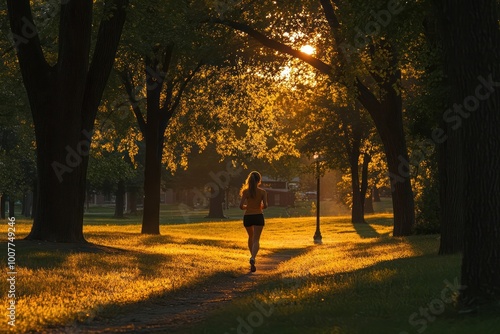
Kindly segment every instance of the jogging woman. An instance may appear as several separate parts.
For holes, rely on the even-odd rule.
[[[265,190],[259,187],[261,183],[261,177],[260,173],[256,171],[252,171],[248,176],[245,183],[240,190],[241,201],[240,202],[240,209],[245,210],[243,221],[243,223],[248,235],[248,247],[251,255],[250,260],[251,272],[256,272],[255,259],[260,247],[260,237],[265,224],[263,210],[268,207],[267,194]]]

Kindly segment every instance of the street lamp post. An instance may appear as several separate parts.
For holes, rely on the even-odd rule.
[[[315,244],[321,244],[322,242],[322,237],[320,229],[320,158],[319,154],[314,154],[313,158],[314,158],[316,166],[316,179],[317,183],[316,210],[316,230],[313,238]]]

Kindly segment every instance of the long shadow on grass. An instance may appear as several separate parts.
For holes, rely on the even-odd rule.
[[[115,218],[111,215],[98,213],[96,214],[89,214],[84,217],[84,226],[95,226],[116,225],[120,225],[124,226],[131,225],[140,225],[141,221],[141,217],[132,216],[130,217],[127,216],[123,218]]]
[[[357,243],[353,243],[346,251],[356,257],[370,257],[374,250],[387,245],[394,245],[402,242],[407,244],[413,250],[415,254],[437,254],[438,252],[437,244],[435,243],[436,235],[428,235],[412,236],[410,240],[391,237],[389,234],[381,234],[379,238],[375,238],[369,242]]]
[[[187,244],[193,244],[203,246],[209,246],[227,248],[240,248],[241,246],[238,242],[229,240],[206,239],[197,238],[189,238],[184,242]]]
[[[248,273],[235,278],[233,273],[217,271],[210,275],[201,277],[197,281],[173,290],[158,293],[139,301],[126,304],[117,305],[112,302],[108,304],[95,306],[95,310],[87,311],[96,316],[97,322],[85,322],[88,327],[98,332],[104,329],[108,331],[118,330],[132,333],[132,332],[161,329],[160,333],[175,333],[182,326],[186,326],[193,321],[199,321],[209,312],[213,311],[213,307],[206,305],[215,305],[223,301],[229,301],[225,293],[233,288],[238,279],[252,283],[244,290],[236,290],[231,293],[241,293],[250,289],[255,289],[257,283],[262,281],[253,278],[253,274]],[[288,260],[293,257],[307,252],[310,248],[289,248],[277,250],[265,257],[272,257],[273,266]],[[151,254],[138,254],[135,259],[139,262],[144,261],[148,263],[146,267],[141,269],[144,275],[154,272],[154,267],[166,258],[159,256],[150,261]],[[112,319],[118,318],[125,319],[130,315],[139,320],[130,328],[131,324],[123,320],[118,323]],[[150,310],[153,308],[157,311],[153,314],[156,318],[150,318],[151,314],[145,314],[143,310]],[[169,315],[181,315],[181,319],[166,319]],[[74,326],[81,329],[82,325],[75,322]],[[147,317],[146,321],[140,317]],[[109,320],[113,322],[110,326]]]
[[[112,261],[108,261],[109,257],[99,256],[102,255],[125,255],[131,258],[137,258],[139,268],[143,274],[149,274],[153,267],[166,260],[171,256],[163,255],[156,256],[153,254],[145,254],[129,250],[114,247],[104,246],[92,243],[60,243],[24,240],[16,240],[16,261],[18,266],[33,270],[42,269],[53,269],[62,268],[69,257],[78,254],[96,254],[92,258],[91,264],[83,262],[81,266],[93,266],[97,268],[101,268],[105,267],[111,271],[118,271],[123,268],[123,264]],[[77,261],[86,261],[85,259],[77,259]],[[146,255],[150,260],[145,260]]]
[[[356,231],[361,238],[376,238],[380,237],[380,234],[368,223],[353,223],[353,226]]]
[[[370,225],[389,226],[393,226],[393,224],[394,224],[392,215],[390,215],[387,217],[381,217],[377,215],[371,216],[366,214],[365,219]]]
[[[349,272],[341,272],[329,275],[298,277],[291,278],[284,284],[282,279],[275,279],[260,287],[258,291],[247,295],[223,308],[201,326],[190,329],[184,333],[234,333],[237,327],[255,329],[251,324],[258,320],[258,333],[330,333],[333,327],[336,333],[398,333],[404,330],[411,332],[424,332],[424,324],[431,328],[434,324],[429,319],[443,320],[448,321],[456,316],[450,299],[453,295],[453,290],[447,289],[443,297],[443,290],[450,284],[455,284],[459,271],[459,256],[438,256],[433,254],[380,262],[371,266]],[[418,312],[423,308],[435,307],[442,298],[446,298],[442,303],[445,309],[427,318]],[[410,318],[414,312],[418,313],[412,323]],[[260,311],[260,319],[253,315]]]

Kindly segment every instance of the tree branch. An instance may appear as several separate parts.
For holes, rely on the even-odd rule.
[[[111,10],[108,18],[102,20],[99,27],[95,49],[90,66],[87,78],[82,117],[84,117],[83,123],[86,130],[92,129],[94,120],[110,73],[113,66],[114,61],[126,15],[126,10],[129,0],[115,0],[110,3],[113,9]]]
[[[322,5],[325,16],[328,22],[331,29],[332,34],[333,33],[340,28],[340,24],[335,13],[335,11],[332,2],[329,0],[320,0],[321,5]]]
[[[50,67],[46,61],[41,46],[40,39],[33,20],[31,8],[29,0],[7,0],[8,14],[12,35],[17,53],[21,71],[30,101],[34,98],[35,93],[41,85],[46,84]]]
[[[173,115],[180,102],[182,96],[188,84],[199,70],[200,70],[204,62],[200,61],[195,69],[190,72],[190,73],[182,83],[173,102],[169,108],[168,112],[161,114],[166,116],[162,119],[162,131],[165,131],[166,127],[168,124],[168,122]]]
[[[244,32],[258,41],[265,46],[284,53],[288,54],[306,62],[321,72],[328,75],[335,80],[333,71],[333,67],[316,58],[294,49],[280,42],[269,38],[246,24],[230,21],[217,19],[213,19],[212,22],[213,22],[225,25],[237,30]],[[356,78],[356,86],[358,89],[358,99],[371,114],[375,107],[381,106],[379,102],[373,93],[369,89],[369,88],[362,83],[359,78]],[[326,11],[333,11],[333,7],[328,0],[329,6]],[[329,15],[335,15],[334,12]],[[331,32],[335,35],[335,31]],[[331,23],[335,25],[335,22]]]
[[[133,111],[138,123],[139,128],[144,138],[146,134],[146,123],[143,115],[141,110],[135,97],[134,90],[135,89],[132,78],[132,74],[127,70],[125,70],[119,74],[125,87]]]
[[[263,34],[249,26],[243,23],[236,22],[227,20],[213,19],[212,22],[222,24],[235,29],[243,32],[247,34],[255,39],[265,46],[289,55],[304,61],[323,73],[331,76],[333,73],[333,68],[319,59],[294,49],[289,46],[275,40],[269,38]]]

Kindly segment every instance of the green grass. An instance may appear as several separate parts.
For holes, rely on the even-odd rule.
[[[179,205],[161,205],[160,212],[160,224],[165,225],[203,222],[212,221],[225,221],[239,219],[243,216],[243,211],[238,208],[233,207],[229,209],[224,210],[225,219],[207,219],[208,209],[193,209],[181,204]],[[117,220],[113,218],[114,210],[114,206],[91,206],[85,213],[85,224],[89,225],[118,224],[128,225],[131,224],[140,224],[142,220],[140,212],[134,215],[126,214],[124,219]],[[297,202],[295,207],[269,207],[266,211],[265,216],[271,218],[280,218],[313,216],[316,214],[312,208],[312,201],[305,201],[303,202]],[[321,203],[326,206],[327,201]]]
[[[208,209],[193,209],[181,204],[179,205],[162,205],[160,209],[160,225],[182,224],[212,221],[227,221],[241,218],[243,213],[240,209],[234,207],[224,210],[225,219],[207,219]],[[142,220],[141,216],[141,212],[132,215],[128,214],[122,219],[117,219],[113,218],[114,208],[111,204],[107,206],[92,206],[86,211],[84,220],[86,225],[104,225],[109,224],[116,225],[133,225],[140,224]],[[281,207],[273,206],[266,209],[265,216],[269,218],[311,217],[316,215],[313,201],[297,201],[295,207]],[[321,216],[346,216],[350,215],[350,211],[345,207],[333,201],[321,201]],[[383,213],[392,213],[392,203],[390,198],[382,198],[382,202],[374,202],[374,209],[376,214]]]
[[[460,256],[436,256],[439,243],[437,235],[391,238],[391,214],[380,214],[367,217],[368,225],[353,226],[347,217],[322,217],[321,228],[324,244],[313,246],[312,239],[315,228],[315,217],[278,218],[283,212],[266,212],[267,219],[259,256],[270,256],[274,252],[292,251],[297,255],[289,261],[280,264],[275,274],[256,286],[254,290],[235,300],[208,318],[201,327],[187,328],[182,333],[238,333],[238,327],[244,333],[405,333],[497,333],[500,323],[496,314],[486,312],[470,317],[460,317],[454,308],[453,295],[446,287],[445,281],[453,283],[459,278]],[[112,208],[92,208],[85,218],[84,232],[87,240],[104,247],[73,250],[71,245],[26,243],[20,240],[30,231],[31,222],[20,220],[16,222],[17,304],[16,332],[39,331],[57,326],[69,326],[92,321],[96,318],[113,318],[125,311],[140,307],[141,302],[158,298],[169,299],[172,294],[223,280],[230,280],[247,273],[246,235],[241,222],[241,210],[230,214],[232,219],[199,222],[207,212],[191,216],[193,222],[183,223],[185,217],[172,207],[162,207],[161,236],[140,235],[140,216],[119,220],[110,218]],[[1,299],[6,300],[7,282],[3,279],[0,283]],[[423,316],[418,313],[430,307],[437,313]],[[7,226],[5,221],[1,224],[0,233],[6,236]],[[0,333],[8,329],[5,320],[0,325]],[[172,212],[171,223],[167,223],[164,215]],[[6,251],[1,260],[6,263]]]
[[[185,331],[185,333],[233,333],[253,331],[259,333],[498,333],[500,322],[499,316],[492,311],[469,317],[459,317],[455,308],[456,289],[459,278],[460,256],[437,256],[438,242],[437,236],[415,236],[399,239],[392,238],[387,233],[390,229],[388,217],[369,218],[370,225],[355,228],[344,219],[326,219],[327,242],[323,245],[309,249],[301,255],[281,265],[277,274],[244,298],[235,301],[215,314],[200,327]],[[373,234],[372,228],[380,236],[372,238],[363,237]],[[455,288],[449,289],[447,284]]]

